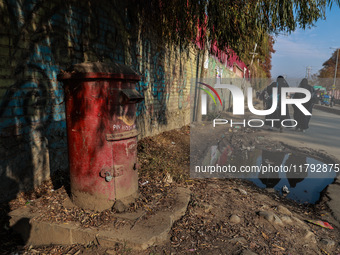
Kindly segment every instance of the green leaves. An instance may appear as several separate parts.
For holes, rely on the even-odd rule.
[[[334,1],[328,0],[269,0],[265,1],[247,0],[210,0],[206,1],[188,0],[174,0],[170,1],[152,0],[144,1],[137,0],[133,1],[133,8],[138,8],[141,14],[141,22],[148,23],[152,19],[152,25],[159,33],[164,41],[174,43],[184,48],[188,46],[190,42],[195,41],[198,34],[198,27],[202,28],[206,32],[200,34],[199,39],[207,44],[206,42],[217,41],[219,49],[231,48],[239,55],[256,42],[261,42],[264,35],[268,33],[271,34],[283,31],[289,33],[293,31],[299,26],[304,29],[311,26],[319,19],[325,17],[325,7],[331,7]],[[339,1],[336,2],[339,7]]]

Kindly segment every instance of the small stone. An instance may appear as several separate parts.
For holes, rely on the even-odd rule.
[[[261,211],[258,213],[260,217],[262,217],[268,221],[275,224],[282,225],[283,225],[283,224],[280,218],[275,214],[271,212],[265,211]]]
[[[229,219],[231,223],[236,223],[234,224],[240,223],[241,220],[239,216],[235,215],[231,215]]]
[[[233,238],[229,240],[231,243],[239,243],[246,244],[247,242],[245,238],[243,237],[239,237],[237,238]]]
[[[121,200],[116,200],[116,201],[113,207],[116,211],[117,213],[121,213],[125,211],[126,210],[126,206],[124,204]]]
[[[305,233],[304,238],[306,241],[310,241],[311,242],[316,243],[315,234],[312,232],[307,230]]]
[[[292,220],[291,217],[287,216],[282,216],[281,219],[283,223],[285,223],[290,224],[294,222]]]
[[[278,225],[283,225],[283,223],[280,218],[276,215],[274,213],[274,223]]]
[[[277,208],[278,212],[279,212],[285,215],[291,216],[292,214],[287,208],[281,205],[280,204]]]
[[[335,242],[333,240],[329,239],[322,239],[321,238],[320,243],[328,247],[332,247],[335,246]]]
[[[237,188],[239,189],[237,189],[241,194],[246,195],[247,195],[247,192],[245,190]]]
[[[274,214],[270,212],[266,211],[261,211],[257,214],[265,219],[270,222],[273,222],[274,220]]]
[[[239,254],[242,255],[257,255],[257,253],[255,253],[249,250],[244,250]]]

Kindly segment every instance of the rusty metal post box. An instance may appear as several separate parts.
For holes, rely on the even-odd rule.
[[[115,63],[109,64],[95,62],[78,64],[58,76],[58,80],[63,82],[65,94],[66,115],[70,174],[71,192],[73,203],[82,208],[101,211],[112,207],[116,200],[120,200],[125,204],[131,201],[137,196],[138,190],[137,137],[138,133],[136,127],[136,104],[144,99],[136,90],[135,87],[140,78],[134,71],[127,66]]]

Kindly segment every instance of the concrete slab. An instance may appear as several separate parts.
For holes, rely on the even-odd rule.
[[[142,219],[143,212],[130,213],[126,213],[116,216],[126,219],[136,219],[134,225],[123,225],[118,228],[108,227],[104,229],[98,228],[83,228],[77,222],[57,223],[45,222],[37,219],[40,213],[31,213],[29,206],[24,207],[11,212],[9,215],[11,216],[10,225],[15,231],[22,235],[27,244],[38,245],[60,244],[60,245],[83,244],[87,244],[91,242],[95,242],[104,247],[113,247],[117,243],[121,243],[132,249],[140,250],[145,249],[153,245],[158,245],[167,241],[169,237],[169,232],[174,222],[185,214],[190,198],[190,192],[187,188],[178,187],[176,191],[176,199],[173,208],[157,212],[146,219]]]

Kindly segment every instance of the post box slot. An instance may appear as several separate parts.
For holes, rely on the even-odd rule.
[[[121,90],[120,103],[123,104],[135,104],[140,102],[144,100],[144,97],[135,89],[123,89]]]
[[[136,130],[133,130],[129,131],[120,133],[112,134],[106,134],[106,140],[109,141],[115,141],[127,139],[132,138],[138,136],[139,132]]]

